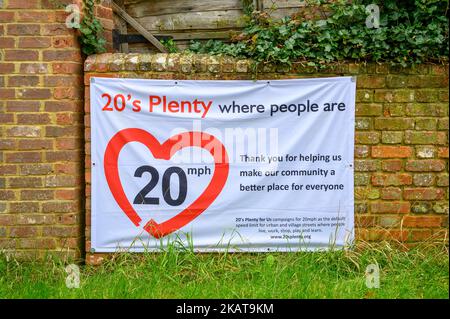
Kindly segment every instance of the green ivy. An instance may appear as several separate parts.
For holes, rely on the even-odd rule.
[[[175,53],[179,52],[179,50],[175,42],[172,38],[167,38],[169,39],[161,39],[160,42],[167,50],[170,53]]]
[[[436,62],[448,61],[449,30],[446,16],[448,8],[448,0],[387,0],[383,1],[365,0],[338,0],[334,1],[316,0],[308,0],[309,10],[303,10],[297,14],[275,21],[267,13],[254,11],[249,13],[246,25],[242,33],[231,38],[231,43],[214,40],[204,42],[192,41],[189,50],[196,53],[222,54],[235,57],[250,58],[259,63],[271,63],[288,65],[297,60],[311,66],[321,67],[329,63],[348,60],[386,62],[403,66],[412,65],[429,61]],[[373,3],[379,4],[380,12],[380,28],[367,28],[366,23],[367,14],[366,6]]]
[[[83,13],[83,17],[79,28],[80,34],[78,38],[81,46],[82,52],[87,55],[106,52],[106,48],[105,47],[106,41],[103,35],[104,30],[99,20],[95,17],[94,10],[95,4],[100,2],[97,0],[85,0],[84,3]]]

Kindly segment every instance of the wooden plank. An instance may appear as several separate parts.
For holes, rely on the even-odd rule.
[[[148,16],[153,16],[169,14],[174,14],[194,12],[219,11],[232,10],[242,10],[242,5],[241,0],[176,0],[178,1],[170,0],[156,0],[154,1],[142,0],[131,2],[126,0],[126,11],[132,16],[136,18],[140,18]]]
[[[121,34],[127,34],[127,24],[124,20],[120,18],[116,15],[114,15],[115,25],[117,25],[117,27]],[[125,53],[129,53],[128,43],[121,43],[120,46],[120,52]],[[124,0],[116,0],[117,5],[121,7],[123,10],[124,6]]]
[[[231,35],[235,33],[239,33],[242,29],[231,29],[227,30],[190,30],[185,32],[181,31],[168,32],[164,32],[152,33],[156,36],[163,36],[172,37],[173,41],[192,40],[199,40],[220,39],[224,39],[229,40]],[[136,33],[132,30],[128,30],[128,33],[131,34]]]
[[[294,8],[303,7],[307,5],[307,2],[304,0],[259,0],[263,3],[264,9],[279,8],[279,9],[284,8]]]
[[[194,12],[190,13],[174,14],[155,16],[149,16],[137,19],[143,27],[151,32],[182,30],[191,30],[195,29],[200,30],[225,29],[235,28],[244,26],[244,22],[242,18],[242,11],[238,10],[230,10],[226,11]]]
[[[116,4],[117,3],[111,2],[113,10],[132,26],[150,42],[161,52],[162,52],[166,53],[167,51],[165,47],[149,32],[137,21],[129,15],[121,8]]]

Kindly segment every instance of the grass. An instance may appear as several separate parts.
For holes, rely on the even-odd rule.
[[[163,252],[138,254],[123,253],[114,255],[100,266],[81,265],[80,289],[68,289],[65,284],[66,274],[64,262],[52,259],[44,262],[20,262],[0,255],[0,298],[449,298],[449,261],[448,248],[444,245],[421,245],[406,251],[386,243],[377,245],[364,243],[354,250],[345,252],[341,251],[258,254],[242,253],[196,254],[189,250],[178,249],[173,246]],[[378,264],[380,271],[380,289],[367,288],[365,284],[365,271],[368,264]]]

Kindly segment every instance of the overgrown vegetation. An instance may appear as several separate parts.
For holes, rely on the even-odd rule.
[[[179,50],[176,44],[172,38],[167,38],[169,39],[162,39],[160,40],[161,44],[163,44],[166,49],[167,49],[168,53],[175,53],[179,52]]]
[[[60,261],[36,262],[19,262],[0,255],[0,298],[448,298],[449,288],[449,263],[447,247],[443,243],[440,247],[423,244],[407,252],[388,244],[366,244],[356,250],[350,251],[307,252],[262,254],[229,254],[225,253],[211,254],[197,254],[188,249],[172,246],[163,252],[138,254],[118,253],[98,267],[88,266],[81,266],[80,289],[68,289],[65,284],[67,274],[64,269],[66,264]],[[377,264],[380,269],[380,288],[376,289],[365,287],[365,269],[370,264]]]
[[[97,0],[85,0],[83,8],[83,17],[80,24],[79,29],[80,34],[78,38],[81,46],[82,52],[87,55],[106,52],[105,43],[106,45],[106,40],[103,35],[104,30],[99,20],[95,17],[94,10],[95,4],[97,4],[101,1]]]
[[[243,1],[247,19],[245,27],[242,33],[232,38],[230,43],[214,40],[210,40],[205,43],[196,41],[191,43],[190,51],[197,53],[222,54],[235,57],[250,58],[259,63],[270,63],[290,65],[294,61],[302,61],[311,66],[321,66],[331,62],[347,60],[388,62],[404,66],[417,64],[428,61],[439,62],[448,60],[449,32],[447,17],[448,0],[386,0],[382,1],[364,0],[338,0],[334,1],[318,0],[307,0],[308,7],[291,16],[278,21],[271,19],[270,14],[252,10],[251,1]],[[370,28],[366,26],[366,20],[369,14],[366,10],[366,5],[377,3],[380,10],[379,28]]]

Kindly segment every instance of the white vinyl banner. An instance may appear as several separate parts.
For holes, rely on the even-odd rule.
[[[92,149],[92,247],[94,252],[110,252],[125,250],[141,252],[158,250],[175,241],[199,251],[286,251],[322,249],[332,247],[347,247],[353,240],[354,215],[353,162],[354,142],[355,78],[347,77],[261,81],[190,81],[102,78],[90,78]]]

